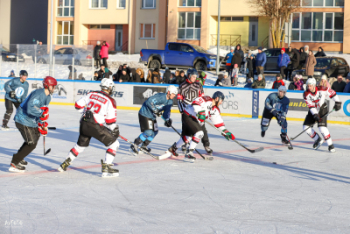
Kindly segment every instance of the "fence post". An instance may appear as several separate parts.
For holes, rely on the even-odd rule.
[[[34,47],[34,64],[35,68],[34,66],[35,69],[34,74],[34,78],[37,78],[37,54],[36,56],[37,50],[37,44],[35,44]]]
[[[93,82],[94,74],[94,61],[95,63],[94,58],[94,50],[92,53],[92,61],[91,59],[92,63],[92,67],[90,68],[92,68],[91,73],[92,71],[92,75],[91,79]]]
[[[52,76],[54,77],[55,72],[54,74],[55,68],[55,56],[53,56],[52,60],[53,58],[52,65]]]
[[[72,54],[73,52],[72,56],[73,54],[72,59],[72,80],[74,80],[75,71],[74,68],[74,57],[75,55],[74,50],[74,46],[72,46],[73,51]]]
[[[17,48],[16,55],[17,53],[16,58],[16,72],[19,73],[18,66],[19,51],[19,44],[16,44],[16,50]]]

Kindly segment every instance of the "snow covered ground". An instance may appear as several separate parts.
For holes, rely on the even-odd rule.
[[[43,156],[42,138],[35,150],[27,158],[29,163],[26,174],[11,174],[8,170],[12,155],[23,143],[18,131],[0,132],[0,233],[128,233],[258,233],[262,234],[281,233],[295,234],[306,233],[350,233],[350,189],[349,126],[329,124],[329,127],[337,152],[333,154],[329,153],[325,144],[317,151],[312,150],[312,143],[306,133],[293,142],[295,150],[290,150],[280,144],[279,128],[274,120],[264,138],[260,138],[260,120],[254,119],[224,117],[227,128],[233,132],[241,143],[252,148],[263,146],[265,151],[254,154],[249,153],[233,142],[228,142],[213,129],[207,125],[212,148],[214,152],[214,161],[204,161],[198,155],[195,163],[182,162],[183,156],[162,161],[158,161],[146,155],[135,157],[129,154],[129,144],[120,139],[121,145],[115,160],[116,166],[120,171],[120,178],[101,178],[100,160],[104,158],[105,147],[93,139],[89,147],[77,158],[67,172],[61,174],[55,170],[65,159],[70,149],[74,146],[78,136],[79,114],[71,107],[51,106],[49,124],[58,127],[56,131],[50,131],[46,139],[46,147],[53,149],[49,155]],[[136,111],[118,111],[118,121],[122,135],[130,140],[134,140],[140,133]],[[160,132],[150,146],[154,154],[162,154],[178,137],[172,130],[160,124]],[[301,122],[289,122],[289,136],[296,136],[302,129]],[[180,130],[181,126],[179,114],[173,114],[174,126]],[[4,108],[1,104],[0,116],[4,115]],[[201,143],[198,148],[200,152],[204,153]],[[12,119],[9,126],[14,127]]]

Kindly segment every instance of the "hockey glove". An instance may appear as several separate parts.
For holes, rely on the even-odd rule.
[[[167,127],[171,127],[172,125],[172,120],[170,117],[169,119],[165,121],[164,125]]]
[[[222,131],[222,135],[228,140],[230,139],[235,140],[235,136],[230,132],[226,129]]]
[[[274,115],[273,116],[277,117],[278,113],[277,110],[274,109],[270,112]]]
[[[43,110],[42,116],[39,118],[43,121],[44,121],[48,119],[49,118],[49,114],[48,111],[49,113],[49,108],[47,107],[42,107],[39,109]]]
[[[319,122],[320,120],[320,118],[318,114],[314,114],[313,116],[316,122]]]
[[[338,111],[342,108],[341,107],[342,102],[335,102],[335,104],[333,108],[336,110],[334,111]]]
[[[48,123],[46,122],[40,123],[39,121],[38,125],[38,129],[40,133],[44,136],[46,136],[48,132],[48,128],[46,127],[48,127]]]
[[[206,118],[205,113],[205,111],[200,111],[197,115],[197,117],[200,122],[204,122]]]
[[[9,94],[10,98],[13,98],[13,100],[16,96],[15,91],[11,91]]]
[[[161,117],[163,115],[163,111],[159,111],[155,113],[156,116]]]
[[[281,115],[278,115],[278,119],[277,117],[278,121],[278,123],[281,127],[282,125],[286,120],[286,117]]]
[[[112,132],[112,135],[116,137],[117,138],[118,138],[120,133],[119,128],[119,127],[117,124],[116,127],[112,130],[111,134]]]

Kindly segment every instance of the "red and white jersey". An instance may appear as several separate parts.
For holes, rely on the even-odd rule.
[[[187,105],[187,106],[184,111],[184,114],[186,114],[197,120],[201,126],[204,124],[204,120],[198,119],[198,113],[203,112],[206,118],[206,119],[210,119],[216,127],[222,130],[226,129],[219,109],[217,106],[212,106],[212,102],[213,100],[211,97],[207,96],[203,96],[195,99],[191,104],[192,105]]]
[[[317,86],[315,89],[315,93],[310,92],[309,90],[305,91],[303,95],[304,99],[310,110],[311,114],[318,114],[319,111],[321,106],[325,103],[326,99],[326,98],[330,98],[334,100],[335,102],[339,102],[339,99],[335,91],[329,88],[321,86]]]
[[[109,125],[110,130],[111,129],[115,129],[114,128],[116,124],[116,101],[106,93],[102,91],[94,91],[96,92],[91,92],[87,95],[76,101],[75,105],[76,109],[84,111],[90,110],[93,114],[94,119],[97,123],[102,125],[105,124]]]

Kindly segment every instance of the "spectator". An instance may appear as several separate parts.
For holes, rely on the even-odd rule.
[[[95,71],[94,73],[93,80],[96,81],[98,80],[98,71]]]
[[[128,74],[126,69],[123,68],[122,72],[118,79],[120,83],[125,82],[130,82],[130,78],[129,74]]]
[[[234,52],[233,48],[231,48],[229,53],[225,55],[227,56],[225,56],[226,62],[226,70],[230,75],[231,71],[231,64],[232,58],[234,54]]]
[[[247,83],[249,79],[254,77],[254,69],[253,65],[255,61],[254,59],[254,55],[250,54],[249,54],[247,58],[247,66],[248,72],[246,77],[247,79]]]
[[[305,68],[305,72],[307,76],[309,76],[313,77],[314,73],[314,68],[317,63],[316,58],[314,56],[312,51],[310,49],[309,54],[306,60]]]
[[[242,63],[244,59],[244,53],[241,48],[241,46],[239,43],[235,48],[234,53],[234,55],[237,51],[240,57],[240,63],[238,63],[238,68],[240,69],[242,65]],[[232,63],[231,66],[233,66]]]
[[[135,68],[130,68],[130,78],[129,82],[135,82],[140,83],[140,77],[137,75],[136,70]]]
[[[143,69],[139,68],[136,70],[136,74],[140,77],[140,82],[144,83],[145,82],[144,77],[144,73]]]
[[[340,75],[338,75],[337,78],[337,82],[335,82],[333,83],[331,88],[336,92],[343,92],[345,88],[346,84],[343,80],[343,77]]]
[[[255,88],[264,89],[266,85],[266,83],[265,79],[262,74],[259,74],[258,77],[258,79],[253,82],[252,87],[253,88]]]
[[[230,87],[231,85],[231,79],[229,77],[228,72],[224,72],[221,74],[219,74],[218,78],[215,84],[215,86]]]
[[[309,46],[307,45],[304,46],[304,51],[307,55],[308,58],[309,52]]]
[[[112,75],[112,72],[108,70],[110,69],[106,68],[104,64],[101,64],[101,67],[99,71],[98,72],[98,79],[96,80],[102,80],[104,78],[109,78],[110,75]]]
[[[119,79],[119,77],[122,73],[123,67],[124,66],[120,65],[117,71],[113,76],[113,80],[116,81],[120,80]]]
[[[167,67],[166,66],[165,71],[163,76],[163,80],[164,84],[169,84],[171,79],[170,76],[171,78],[171,73],[169,68]]]
[[[293,50],[291,46],[290,45],[286,51],[286,55],[287,53],[290,58],[291,58],[293,54]]]
[[[159,70],[159,68],[155,68],[152,72],[151,68],[148,73],[147,80],[148,83],[154,83],[156,84],[161,82]]]
[[[288,54],[285,53],[285,48],[282,48],[281,51],[281,53],[278,58],[278,65],[280,69],[280,73],[283,80],[285,77],[285,72],[286,74],[285,70],[289,63],[290,63],[290,59],[288,55]]]
[[[126,65],[128,64],[123,64],[123,69],[124,69],[128,72],[126,73],[130,75],[131,71],[130,68]]]
[[[346,93],[350,93],[350,77],[348,77],[350,76],[346,77],[346,85],[343,92]]]
[[[258,75],[261,74],[263,75],[264,78],[264,67],[266,63],[266,56],[265,52],[262,52],[262,47],[259,47],[258,49],[258,53],[255,59],[256,69]]]
[[[15,77],[15,75],[14,70],[11,70],[10,75],[7,77]]]
[[[109,46],[108,42],[104,41],[103,42],[101,47],[100,56],[103,61],[103,65],[104,63],[105,67],[108,67],[107,61],[108,57],[108,52]]]
[[[232,56],[231,65],[233,69],[234,67],[234,65],[237,64],[238,66],[238,71],[240,66],[240,65],[242,61],[242,59],[239,52],[237,51],[235,51],[234,55]]]
[[[302,75],[295,75],[293,79],[293,82],[291,82],[288,88],[290,90],[304,90],[303,85],[304,85],[302,77]]]
[[[313,56],[318,57],[326,57],[326,54],[324,52],[322,47],[319,47],[318,50],[318,52]]]
[[[243,87],[246,88],[252,88],[252,82],[253,78],[249,78],[247,81],[247,84]]]
[[[330,88],[331,88],[331,86],[327,80],[327,75],[322,75],[322,77],[319,85],[323,87]]]
[[[234,64],[234,69],[232,71],[231,76],[231,80],[232,86],[237,86],[238,84],[238,77],[239,71],[238,64]]]
[[[306,61],[307,56],[308,58],[307,53],[305,53],[304,47],[301,47],[299,51],[300,55],[299,69],[303,68],[306,62]]]
[[[300,61],[300,55],[298,51],[296,50],[298,49],[293,49],[291,54],[290,61],[291,59],[291,64],[289,64],[288,69],[289,67],[288,72],[288,76],[286,77],[290,79],[288,80],[292,80],[292,72],[297,69],[298,69]]]
[[[101,48],[100,41],[97,41],[97,43],[95,47],[94,48],[94,57],[96,68],[99,68],[101,64],[101,55],[100,57]]]
[[[282,78],[281,74],[277,74],[276,77],[276,79],[273,84],[272,89],[277,89],[281,86],[285,86],[285,84]]]
[[[205,84],[205,83],[207,76],[205,72],[203,71],[198,71],[198,74],[197,81],[202,84],[203,87]]]
[[[72,74],[73,76],[72,71],[72,66],[70,65],[68,66],[69,70],[69,74],[68,79],[71,80],[72,80]],[[78,79],[77,78],[77,70],[78,69],[74,68],[74,80]]]
[[[179,85],[183,83],[186,79],[185,73],[182,69],[179,73],[179,76],[176,76],[176,79],[175,84],[178,84]]]

